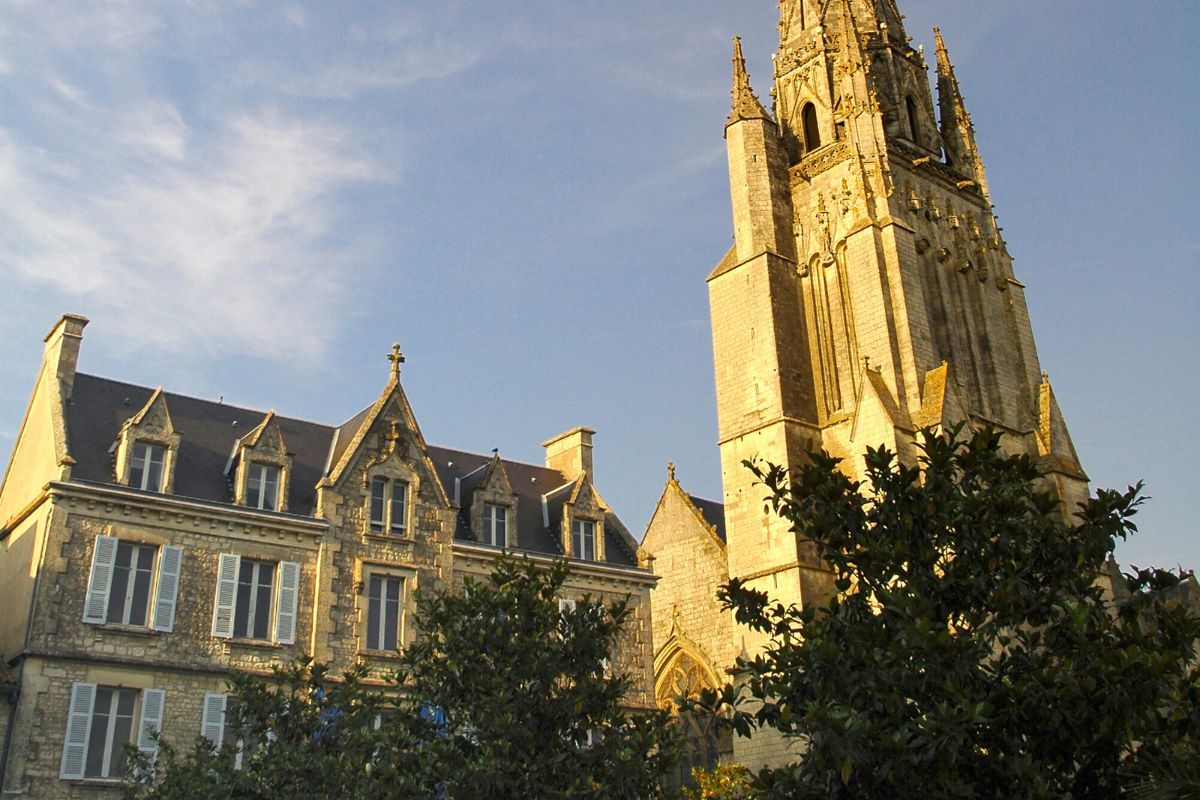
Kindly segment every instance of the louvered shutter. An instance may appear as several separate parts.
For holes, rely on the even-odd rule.
[[[217,637],[228,638],[233,637],[234,617],[238,573],[240,565],[240,557],[234,554],[220,554],[215,595],[212,634]]]
[[[87,683],[74,683],[72,689],[60,769],[60,779],[82,779],[84,775],[90,726],[97,688],[95,684]]]
[[[173,626],[181,568],[183,549],[177,546],[165,545],[160,550],[158,579],[152,626],[154,630],[169,632],[173,631]]]
[[[141,712],[136,743],[137,747],[141,753],[151,759],[155,757],[158,747],[156,735],[161,731],[165,702],[165,691],[160,689],[143,689],[141,695]]]
[[[96,537],[88,589],[85,599],[83,622],[102,625],[106,620],[111,582],[119,540],[115,537],[101,535]]]
[[[227,704],[227,695],[218,693],[205,693],[202,715],[202,726],[201,735],[213,743],[214,747],[219,749],[223,744],[223,739],[225,727],[225,716]]]
[[[277,601],[275,628],[275,641],[282,644],[294,644],[295,637],[301,565],[295,562],[280,562],[279,567],[280,583]]]

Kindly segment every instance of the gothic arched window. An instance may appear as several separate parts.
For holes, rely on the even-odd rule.
[[[920,130],[918,125],[916,104],[912,96],[908,95],[905,100],[911,139],[915,142],[920,142]]]
[[[696,659],[685,653],[679,653],[665,674],[660,676],[656,690],[658,706],[674,710],[682,747],[681,759],[674,774],[667,775],[667,784],[676,788],[695,785],[690,772],[694,766],[710,771],[716,766],[722,756],[732,752],[732,741],[729,732],[718,730],[713,720],[694,712],[677,710],[678,698],[696,698],[703,689],[716,689],[716,685]]]
[[[805,149],[808,153],[814,150],[821,146],[821,140],[816,109],[812,103],[808,103],[803,107],[801,115]]]

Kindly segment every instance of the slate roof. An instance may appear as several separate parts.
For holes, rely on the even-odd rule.
[[[174,428],[181,438],[176,464],[173,496],[226,504],[233,502],[231,478],[224,473],[237,441],[261,423],[267,412],[163,391]],[[66,413],[68,451],[75,460],[72,479],[105,484],[116,484],[114,446],[124,422],[141,410],[155,390],[78,372]],[[276,415],[287,449],[293,456],[287,508],[291,514],[311,516],[315,509],[316,485],[341,456],[372,408],[368,407],[342,425],[333,426]],[[561,472],[539,466],[504,459],[504,465],[517,498],[518,536],[524,550],[561,556],[557,533],[563,499],[550,498],[550,528],[543,525],[542,496],[570,482]],[[488,463],[492,456],[430,445],[428,452],[448,496],[454,500],[455,478],[463,478]],[[610,513],[606,525],[606,562],[636,566],[636,557],[620,532],[628,533],[617,517]],[[482,470],[462,489],[461,506],[469,508],[470,494],[486,471]],[[472,540],[465,512],[460,511],[456,538]]]
[[[722,542],[726,542],[726,534],[723,504],[688,494],[688,498],[701,514],[707,523],[715,528],[717,535]]]

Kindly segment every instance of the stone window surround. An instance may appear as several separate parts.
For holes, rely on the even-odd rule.
[[[234,486],[234,504],[251,507],[247,505],[250,468],[252,464],[258,464],[276,467],[279,471],[276,511],[285,512],[289,509],[287,501],[290,485],[291,455],[268,452],[257,452],[256,448],[239,444],[235,459]]]
[[[570,558],[582,560],[578,555],[573,552],[573,524],[576,519],[593,523],[595,536],[595,550],[594,559],[588,559],[589,563],[594,562],[604,562],[606,557],[604,542],[605,538],[605,519],[603,511],[598,508],[594,510],[577,510],[574,504],[564,504],[561,527],[561,539],[564,555]]]
[[[115,452],[115,472],[118,483],[136,489],[141,487],[131,486],[130,481],[134,450],[137,443],[156,445],[164,449],[161,485],[158,491],[164,494],[172,494],[174,487],[174,475],[180,438],[180,434],[154,432],[141,429],[135,425],[126,422],[114,446]]]
[[[362,505],[362,532],[364,536],[375,537],[392,541],[399,539],[408,540],[415,538],[414,522],[416,518],[414,507],[420,492],[420,479],[417,473],[406,465],[397,457],[393,456],[382,464],[374,465],[368,468],[364,477],[364,489]],[[404,534],[400,536],[390,533],[391,521],[390,495],[385,504],[385,525],[383,531],[371,531],[371,520],[372,483],[377,478],[383,478],[393,483],[405,483],[408,487],[405,509]]]
[[[414,620],[416,612],[416,591],[418,584],[418,573],[415,567],[384,561],[365,559],[356,564],[355,593],[355,638],[358,653],[375,659],[398,658],[397,653],[393,651],[367,649],[367,625],[369,610],[369,583],[372,576],[396,577],[402,579],[402,589],[397,638],[399,649],[403,650],[415,640]]]

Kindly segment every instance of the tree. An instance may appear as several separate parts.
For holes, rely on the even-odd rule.
[[[840,473],[837,459],[821,453],[792,475],[777,467],[749,465],[766,486],[770,508],[789,522],[797,536],[812,540],[836,579],[838,594],[818,606],[785,608],[734,579],[720,593],[740,623],[771,636],[766,651],[742,663],[743,686],[705,695],[700,704],[727,717],[741,735],[766,726],[801,741],[806,751],[797,763],[759,772],[754,781],[764,798],[1116,798],[1123,776],[1200,738],[1200,681],[1196,667],[1200,620],[1183,605],[1158,599],[1182,577],[1156,569],[1117,578],[1116,593],[1102,587],[1115,542],[1137,531],[1131,518],[1142,501],[1140,485],[1123,492],[1101,490],[1067,523],[1030,457],[1002,455],[999,433],[984,430],[961,440],[956,432],[921,435],[919,464],[904,466],[886,449],[868,451],[863,485]],[[746,697],[762,702],[752,712]]]
[[[369,684],[370,670],[365,664],[335,678],[326,667],[305,661],[277,671],[271,682],[240,674],[230,679],[238,729],[230,739],[243,741],[243,768],[233,767],[237,744],[228,741],[220,752],[203,740],[183,754],[164,741],[156,764],[142,763],[129,797],[144,800],[227,798],[446,798],[547,798],[609,799],[662,797],[661,779],[676,753],[675,732],[666,711],[625,708],[631,681],[611,668],[608,657],[632,611],[626,601],[606,606],[587,597],[561,610],[558,599],[569,569],[563,561],[541,570],[530,560],[500,559],[485,582],[467,578],[459,591],[418,596],[419,639],[399,656],[397,669],[384,687]]]

